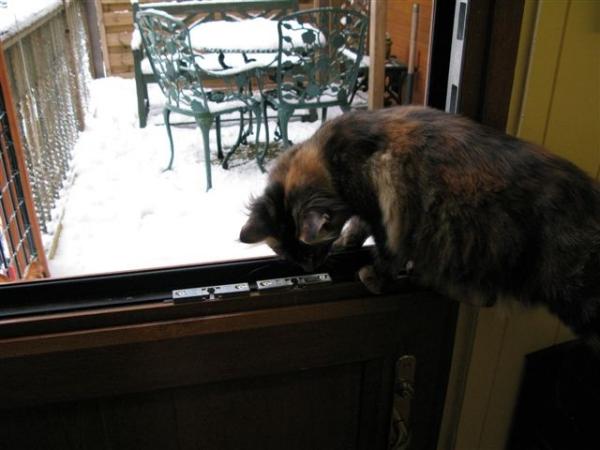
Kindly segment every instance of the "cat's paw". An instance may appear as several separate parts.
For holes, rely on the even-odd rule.
[[[337,251],[348,249],[348,250],[361,248],[370,234],[368,226],[356,216],[353,216],[346,224],[337,240],[333,243],[332,250]]]
[[[332,252],[336,252],[344,250],[352,250],[360,248],[364,243],[353,238],[353,236],[342,234],[332,245]]]
[[[380,294],[383,292],[384,282],[382,278],[378,275],[372,265],[368,265],[361,268],[358,273],[359,278],[361,281],[370,292],[376,294]]]

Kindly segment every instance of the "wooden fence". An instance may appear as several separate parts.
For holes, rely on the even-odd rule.
[[[61,212],[56,209],[70,172],[71,155],[79,132],[84,128],[84,114],[89,95],[88,84],[91,79],[84,0],[65,0],[28,27],[7,38],[3,43],[8,69],[8,76],[20,127],[26,164],[28,169],[35,208],[41,229],[48,239],[45,247],[50,248]]]

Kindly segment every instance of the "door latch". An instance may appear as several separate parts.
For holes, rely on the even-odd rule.
[[[256,282],[258,291],[263,291],[286,288],[303,287],[310,285],[329,283],[332,281],[330,275],[327,273],[322,273],[318,274],[306,275],[291,277],[261,280]]]
[[[194,300],[214,300],[218,298],[222,298],[223,296],[234,295],[246,292],[250,292],[250,287],[248,283],[234,283],[236,284],[219,285],[185,289],[175,290],[172,293],[172,297],[175,302],[184,302]]]
[[[412,355],[405,355],[396,360],[392,418],[390,432],[390,450],[403,450],[407,449],[410,443],[410,423],[411,405],[414,394],[414,389],[416,365],[416,358]]]

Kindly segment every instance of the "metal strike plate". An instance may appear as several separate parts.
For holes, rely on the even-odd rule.
[[[234,283],[236,284],[221,285],[175,290],[172,293],[173,300],[177,302],[182,302],[194,300],[212,300],[226,296],[249,292],[250,292],[250,287],[248,283]]]
[[[416,358],[412,355],[404,355],[397,360],[395,367],[395,377],[391,426],[390,429],[390,442],[388,448],[390,450],[404,450],[408,448],[411,440],[411,422],[410,418],[411,412],[411,403],[415,393],[414,388],[416,365]]]
[[[264,291],[278,289],[300,287],[304,287],[310,285],[329,283],[332,281],[330,275],[327,273],[321,273],[319,274],[305,275],[290,277],[270,279],[260,280],[256,282],[258,291]]]

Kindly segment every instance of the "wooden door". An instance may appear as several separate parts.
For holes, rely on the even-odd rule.
[[[371,297],[353,275],[366,254],[361,252],[343,259],[351,262],[331,272],[332,282],[314,286],[286,288],[276,292],[257,291],[209,300],[193,298],[183,304],[174,300],[172,290],[230,282],[256,284],[266,260],[69,280],[57,280],[20,286],[0,287],[0,317],[0,449],[135,449],[140,448],[183,449],[388,449],[394,388],[408,401],[412,395],[411,416],[403,418],[410,431],[411,449],[435,449],[446,384],[457,308],[456,304],[402,280],[390,295]],[[395,362],[406,354],[416,358],[415,380],[407,391],[406,379],[396,384]],[[293,276],[296,269],[282,265],[273,276]]]

